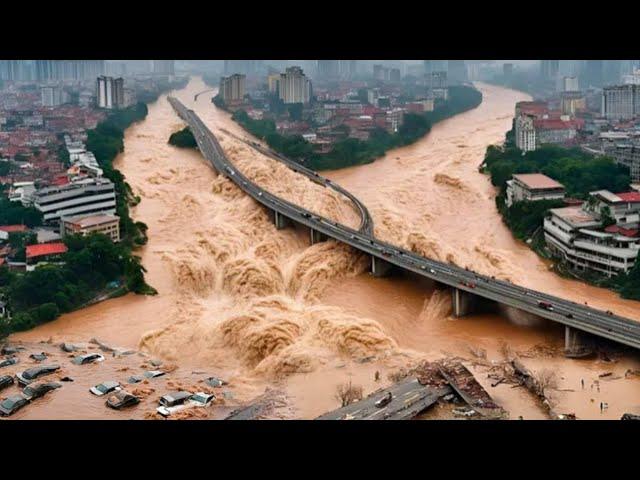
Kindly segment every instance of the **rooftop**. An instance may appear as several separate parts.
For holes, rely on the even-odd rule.
[[[551,178],[543,174],[535,173],[531,174],[514,174],[513,178],[524,184],[528,188],[532,190],[539,189],[557,189],[564,188],[563,185]]]
[[[119,221],[119,217],[114,215],[102,214],[97,215],[93,215],[82,217],[65,218],[64,221],[78,226],[81,228],[85,228],[115,221]]]
[[[571,206],[569,207],[564,207],[550,210],[550,212],[574,227],[587,227],[601,224],[600,223],[593,214],[584,210],[579,206]]]
[[[27,231],[27,226],[22,224],[17,224],[19,225],[8,225],[0,226],[0,231],[3,231],[8,233],[17,232],[23,232]]]
[[[57,242],[55,243],[48,243],[44,244],[28,245],[26,248],[26,258],[28,259],[48,255],[61,254],[67,252],[67,248],[65,244],[61,242]]]

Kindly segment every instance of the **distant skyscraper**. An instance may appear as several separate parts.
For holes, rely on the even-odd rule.
[[[572,92],[579,91],[579,87],[578,78],[574,76],[564,76],[562,82],[562,91],[565,92]]]
[[[41,88],[41,102],[43,107],[55,107],[61,105],[62,101],[62,91],[60,87],[54,86],[46,86]]]
[[[554,80],[557,78],[559,70],[559,60],[541,60],[541,76],[545,79],[550,80]]]
[[[285,104],[293,103],[301,103],[305,104],[309,103],[311,96],[311,83],[300,67],[293,66],[286,69],[285,73],[281,74],[279,82],[279,95]]]
[[[234,74],[228,77],[221,77],[220,81],[219,94],[226,104],[241,102],[243,101],[245,94],[245,85],[246,75]]]
[[[115,109],[121,108],[125,105],[124,84],[124,80],[121,78],[116,78],[104,76],[97,77],[96,94],[96,99],[98,108]]]
[[[466,64],[464,60],[449,60],[448,63],[447,75],[450,83],[460,83],[468,81],[468,76],[467,71]]]
[[[256,76],[259,72],[262,66],[262,60],[224,60],[224,71],[225,75],[229,75],[237,73],[246,75],[247,76]]]
[[[347,80],[352,79],[356,72],[356,60],[317,60],[316,71],[319,79],[332,80],[338,80],[336,79]]]
[[[602,98],[602,115],[608,119],[616,120],[625,119],[630,119],[636,116],[640,115],[640,85],[626,84],[627,85],[612,86],[604,87]]]
[[[583,86],[590,87],[601,87],[603,84],[604,75],[603,74],[603,60],[588,60],[585,62],[584,77]]]
[[[175,71],[174,60],[153,60],[153,73],[163,75],[174,75]]]

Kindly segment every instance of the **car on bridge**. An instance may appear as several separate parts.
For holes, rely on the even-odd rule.
[[[538,301],[538,306],[549,311],[553,311],[554,309],[551,303],[544,301]]]

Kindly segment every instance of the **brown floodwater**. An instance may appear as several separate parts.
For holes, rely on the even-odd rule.
[[[175,377],[186,382],[193,370],[208,370],[231,381],[236,401],[246,401],[272,386],[285,390],[293,409],[291,416],[309,419],[337,406],[336,385],[349,381],[363,386],[365,394],[389,383],[387,374],[420,360],[452,355],[470,358],[470,349],[485,349],[489,360],[500,360],[502,342],[525,354],[540,343],[558,349],[562,344],[562,330],[554,325],[539,324],[512,311],[451,319],[448,293],[423,280],[407,276],[375,279],[367,275],[367,257],[331,240],[309,247],[308,234],[303,228],[276,230],[267,212],[225,178],[216,176],[198,152],[168,146],[168,136],[184,126],[163,96],[149,107],[148,118],[125,131],[125,151],[115,161],[142,202],[132,210],[135,218],[149,225],[149,242],[140,252],[148,281],[160,294],[150,297],[130,295],[98,304],[27,332],[14,335],[13,339],[32,343],[44,340],[85,342],[92,337],[122,347],[138,349],[179,366]],[[326,174],[357,195],[371,210],[379,237],[421,252],[552,293],[583,298],[626,315],[638,317],[638,303],[622,301],[612,293],[559,278],[524,245],[514,240],[501,222],[493,204],[494,188],[477,170],[487,146],[501,141],[509,128],[515,102],[527,96],[501,88],[481,85],[485,99],[479,108],[436,125],[428,136],[411,146],[393,151],[373,164]],[[356,226],[360,220],[350,202],[250,149],[220,129],[248,137],[227,115],[210,104],[211,93],[193,96],[207,87],[197,77],[174,95],[195,110],[216,134],[237,168],[266,189],[344,224]],[[574,412],[581,418],[619,418],[622,413],[640,409],[640,380],[624,379],[624,370],[640,368],[637,357],[627,356],[609,365],[594,361],[571,361],[556,355],[524,359],[531,370],[554,369],[558,374],[558,389],[552,393],[558,412]],[[26,409],[20,418],[114,418],[102,408],[88,408],[84,387],[66,390],[64,402],[43,401]],[[472,367],[494,398],[510,412],[511,418],[545,418],[544,413],[527,393],[504,384],[492,389],[482,367]],[[588,387],[605,369],[622,378],[600,383],[600,393]],[[100,375],[86,379],[85,384],[106,380]],[[609,409],[600,414],[599,401],[609,402]],[[382,373],[380,382],[373,381],[376,370]],[[583,377],[587,390],[579,388]]]

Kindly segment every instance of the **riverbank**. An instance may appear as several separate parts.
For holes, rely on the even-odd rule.
[[[253,119],[243,110],[239,110],[232,114],[232,119],[253,135],[263,141],[275,151],[314,170],[330,170],[371,163],[382,156],[391,149],[409,145],[428,134],[433,126],[441,121],[477,107],[482,103],[482,95],[477,89],[467,86],[452,86],[448,88],[449,96],[446,101],[436,101],[436,107],[433,111],[421,113],[405,113],[402,124],[394,134],[382,128],[375,128],[367,140],[348,138],[336,141],[328,153],[319,153],[314,150],[314,145],[306,140],[300,135],[282,135],[277,133],[274,119]],[[217,96],[212,100],[218,108],[226,109],[223,101]]]
[[[11,314],[11,318],[4,318],[0,323],[0,338],[15,332],[24,331],[54,320],[62,314],[72,312],[107,299],[124,295],[128,292],[152,296],[158,292],[145,281],[145,269],[135,251],[147,243],[147,224],[131,219],[129,208],[140,203],[140,197],[133,194],[131,188],[120,171],[113,167],[114,159],[124,151],[125,130],[146,118],[149,109],[145,103],[139,102],[130,107],[112,112],[93,129],[87,131],[87,149],[94,154],[105,177],[113,182],[116,193],[116,213],[120,219],[120,242],[115,244],[103,234],[94,234],[87,237],[68,236],[63,239],[68,251],[61,256],[61,262],[47,265],[25,273],[11,271],[4,267],[0,268],[0,294]],[[160,85],[159,90],[144,92],[142,98],[149,102],[155,102],[163,89],[171,88],[171,84]],[[35,209],[21,207],[30,223],[40,224],[31,218],[33,213],[42,216]],[[185,85],[184,81],[175,84],[178,88]]]
[[[519,201],[510,206],[506,204],[506,183],[514,174],[535,173],[542,173],[561,183],[565,188],[567,197],[584,201],[588,199],[591,191],[606,190],[613,192],[629,191],[631,181],[628,168],[617,164],[611,158],[594,156],[577,148],[564,148],[557,146],[545,146],[531,152],[521,152],[510,140],[512,132],[508,132],[505,145],[488,147],[483,164],[483,171],[490,176],[492,184],[500,190],[496,198],[496,206],[505,224],[517,239],[522,241],[544,259],[554,259],[546,247],[542,230],[544,218],[549,214],[549,210],[566,206],[564,200]],[[578,279],[598,287],[607,288],[619,293],[624,298],[640,300],[640,260],[628,273],[612,278],[600,275],[571,271],[557,259],[553,260],[557,260],[553,267],[557,274],[570,278]]]

